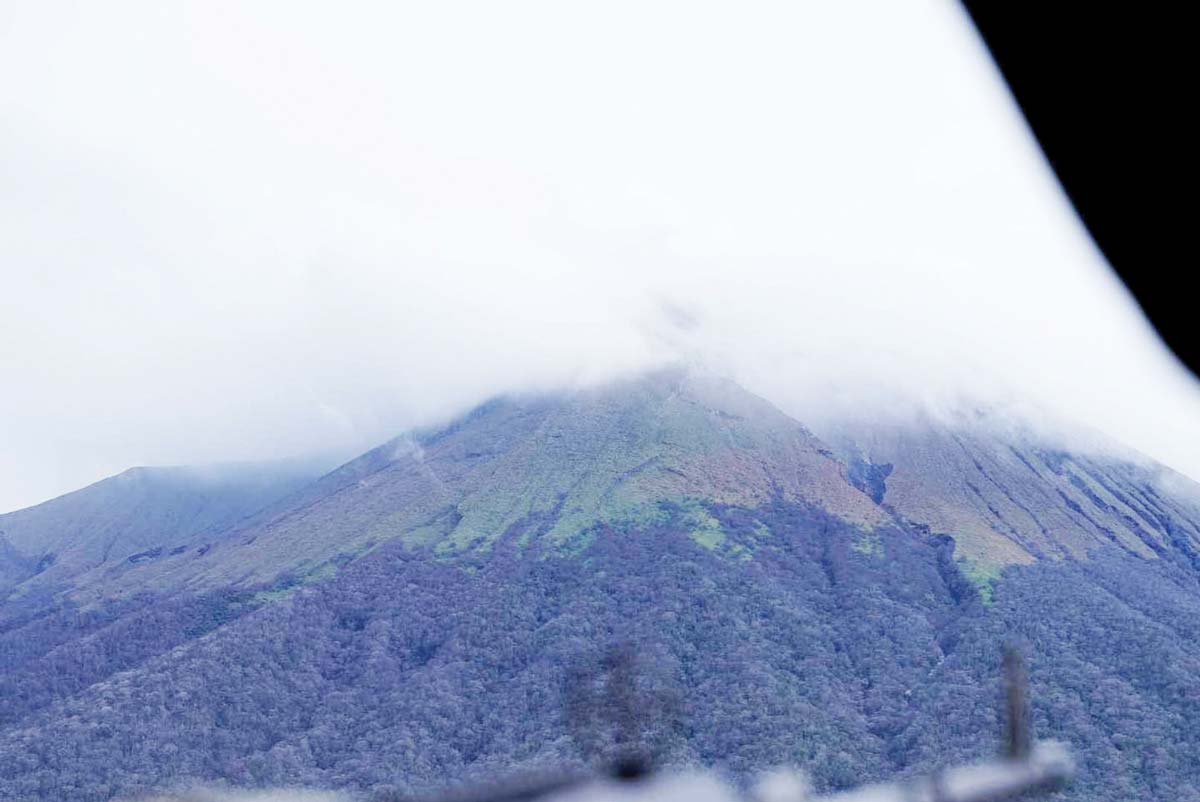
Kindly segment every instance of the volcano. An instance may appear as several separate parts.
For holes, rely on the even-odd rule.
[[[781,763],[804,767],[821,789],[836,789],[987,755],[997,741],[996,674],[1002,642],[1018,641],[1029,653],[1036,734],[1072,744],[1081,773],[1063,799],[1193,798],[1200,781],[1200,690],[1200,488],[1183,476],[1119,449],[1077,451],[1029,430],[971,419],[840,428],[821,436],[728,379],[673,368],[591,389],[493,399],[446,425],[406,433],[323,475],[277,466],[206,479],[193,470],[140,469],[0,520],[0,799],[107,800],[189,781],[344,789],[365,799],[421,791],[525,768],[576,767],[596,758],[595,728],[572,713],[575,690],[615,652],[633,654],[646,705],[635,729],[657,761],[670,766],[710,766],[741,780]]]

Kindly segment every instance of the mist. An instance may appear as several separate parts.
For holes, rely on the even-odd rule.
[[[251,790],[231,790],[198,786],[181,792],[137,798],[127,802],[354,802],[362,798],[340,793],[296,788]],[[640,784],[644,792],[647,782],[653,785],[653,798],[669,802],[730,802],[738,798],[734,790],[716,777],[702,772],[689,774],[668,774]],[[760,799],[772,800],[794,798],[807,787],[805,776],[796,770],[782,769],[766,774],[758,786]],[[558,796],[576,802],[608,802],[630,796],[629,788],[610,782],[597,781],[563,793]],[[467,785],[460,788],[452,786],[446,791],[448,798],[455,798],[456,793],[469,800],[472,786]]]
[[[0,510],[24,507],[135,465],[222,462],[365,449],[410,427],[446,417],[494,393],[578,385],[682,359],[732,376],[802,420],[894,415],[977,402],[1094,427],[1194,477],[1200,477],[1200,392],[1155,335],[1078,223],[969,22],[953,3],[608,3],[591,8],[545,3],[358,4],[344,8],[292,3],[95,6],[48,2],[0,8],[0,376]]]
[[[254,791],[218,789],[199,787],[194,789],[171,794],[157,794],[135,798],[127,802],[355,802],[351,796],[340,793],[296,788],[286,789],[267,789]]]

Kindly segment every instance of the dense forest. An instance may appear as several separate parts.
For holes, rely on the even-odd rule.
[[[347,789],[378,800],[528,767],[577,766],[596,757],[588,726],[571,715],[572,678],[599,669],[614,645],[632,649],[641,683],[670,700],[639,732],[662,765],[714,767],[739,782],[780,763],[805,767],[825,790],[990,755],[998,746],[997,679],[1001,643],[1014,638],[1028,648],[1037,735],[1068,741],[1080,762],[1080,775],[1063,800],[1200,799],[1200,689],[1200,586],[1188,569],[1111,549],[1085,562],[1014,566],[985,585],[961,572],[951,537],[900,526],[865,533],[814,507],[781,501],[758,507],[660,504],[658,515],[640,525],[592,527],[571,552],[521,544],[523,521],[483,554],[452,561],[393,543],[345,565],[327,582],[301,584],[286,574],[266,588],[126,600],[119,609],[84,612],[65,607],[25,621],[10,620],[1,636],[0,799],[103,801],[186,779],[219,780],[247,786],[295,784]],[[718,543],[696,534],[700,509],[723,535]]]

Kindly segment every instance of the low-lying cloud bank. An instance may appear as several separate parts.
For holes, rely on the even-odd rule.
[[[964,15],[952,5],[804,6],[758,2],[732,16],[681,2],[608,4],[590,11],[553,4],[394,6],[346,15],[279,2],[221,10],[202,4],[172,16],[145,9],[72,8],[70,27],[52,2],[12,12],[0,36],[0,78],[5,181],[0,182],[0,262],[10,267],[0,288],[0,428],[0,511],[35,502],[135,464],[199,463],[366,447],[499,392],[589,382],[673,360],[698,361],[740,380],[798,417],[881,416],[973,403],[1042,409],[1101,429],[1162,460],[1200,477],[1200,398],[1105,267],[1068,207]]]

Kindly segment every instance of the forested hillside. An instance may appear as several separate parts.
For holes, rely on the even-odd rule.
[[[580,764],[595,753],[590,732],[571,711],[580,676],[596,671],[614,647],[632,647],[649,712],[642,738],[663,764],[712,766],[740,780],[780,763],[804,766],[826,790],[989,755],[998,742],[997,675],[1002,642],[1015,639],[1028,647],[1037,734],[1071,744],[1081,775],[1063,800],[1200,799],[1200,690],[1200,577],[1195,568],[1195,494],[1180,476],[1168,482],[1149,468],[973,433],[924,432],[919,439],[958,448],[970,468],[926,448],[891,447],[876,436],[836,451],[780,412],[728,383],[672,373],[583,394],[496,401],[448,426],[404,436],[323,477],[244,525],[182,541],[180,555],[114,564],[0,625],[0,799],[103,800],[195,779],[250,786],[306,784],[382,798],[528,767]]]

